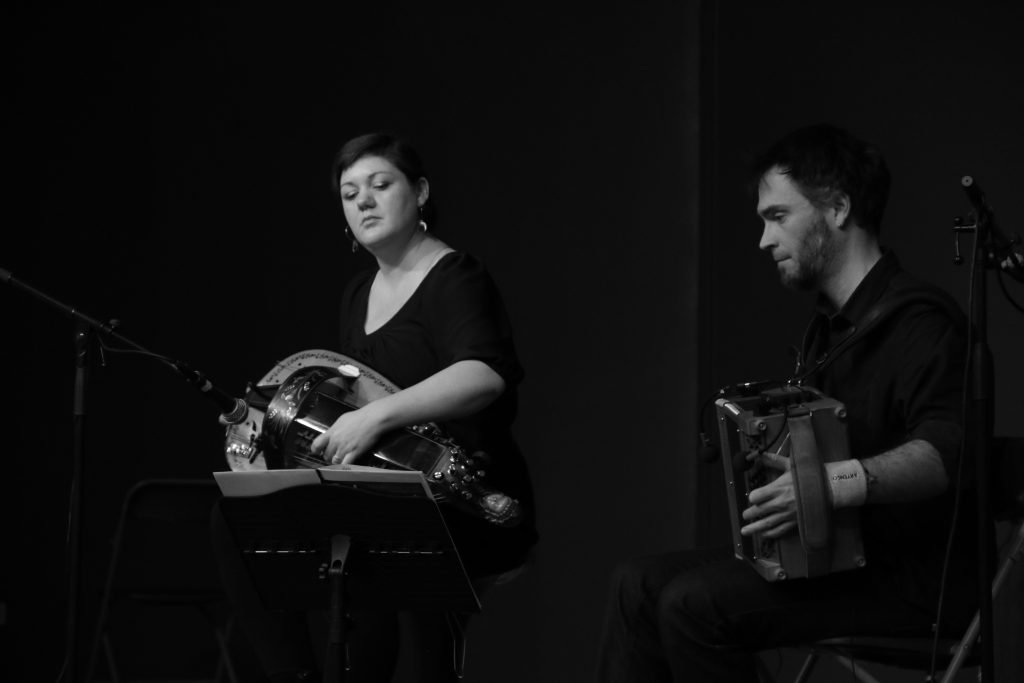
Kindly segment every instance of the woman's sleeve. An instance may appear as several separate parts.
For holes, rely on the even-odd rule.
[[[446,367],[463,360],[479,360],[491,367],[511,386],[518,384],[524,375],[514,348],[512,329],[502,299],[495,283],[481,263],[474,258],[463,253],[437,265],[443,269],[436,281],[438,285],[429,303],[432,334],[435,340],[437,354],[442,365]]]

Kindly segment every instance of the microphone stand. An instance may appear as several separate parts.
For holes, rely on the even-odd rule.
[[[75,681],[75,656],[78,650],[81,537],[83,463],[85,423],[85,393],[87,382],[88,347],[92,337],[92,329],[80,320],[75,328],[75,372],[72,417],[73,425],[72,468],[67,541],[70,549],[70,560],[68,568],[68,598],[66,628],[66,653],[65,665],[68,669],[65,680],[71,683]]]
[[[971,176],[963,176],[961,184],[975,209],[974,224],[964,226],[961,218],[954,219],[954,262],[958,265],[964,262],[959,252],[958,235],[962,232],[974,232],[974,253],[971,271],[969,323],[972,331],[973,344],[969,352],[970,411],[965,416],[965,442],[973,448],[976,469],[978,594],[980,625],[981,680],[991,683],[994,679],[994,637],[991,588],[993,573],[989,542],[992,532],[993,517],[990,499],[992,430],[994,421],[992,407],[993,385],[993,360],[987,339],[987,270],[999,268],[998,250],[1007,249],[1016,242],[1000,232],[995,224],[993,214],[981,190]]]
[[[83,500],[82,491],[85,436],[86,395],[89,345],[97,332],[114,338],[134,351],[160,360],[173,368],[188,382],[217,404],[222,410],[221,419],[227,424],[240,424],[248,416],[248,407],[241,399],[233,398],[216,387],[201,373],[190,368],[187,364],[152,352],[115,331],[117,321],[101,322],[13,277],[10,271],[0,268],[0,282],[5,282],[69,316],[76,321],[75,332],[75,374],[72,417],[73,427],[72,463],[67,544],[69,550],[68,571],[68,594],[65,668],[62,676],[64,683],[75,683],[77,674],[77,657],[80,631],[79,622],[79,611],[81,575],[81,535]]]

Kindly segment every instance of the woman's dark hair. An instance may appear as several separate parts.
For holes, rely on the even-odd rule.
[[[817,124],[798,129],[784,137],[755,160],[750,169],[750,183],[755,195],[757,188],[765,175],[776,167],[792,181],[803,195],[818,209],[831,207],[837,193],[844,193],[850,198],[851,216],[859,226],[876,235],[879,233],[889,193],[890,175],[885,159],[877,148],[842,129],[828,124]]]
[[[411,185],[415,186],[419,179],[426,177],[426,172],[419,155],[411,144],[400,138],[386,133],[375,132],[353,138],[344,144],[335,155],[332,167],[332,188],[335,195],[340,199],[340,175],[362,158],[369,156],[379,157],[387,160],[402,172]],[[435,215],[433,202],[429,197],[422,209],[421,214],[424,220],[433,228]]]

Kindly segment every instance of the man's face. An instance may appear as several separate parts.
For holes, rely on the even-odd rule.
[[[757,211],[765,224],[759,246],[763,250],[768,251],[776,262],[783,284],[796,289],[807,290],[818,288],[830,272],[836,259],[838,249],[831,229],[823,212],[815,208],[790,180],[788,176],[780,172],[777,167],[767,172],[760,183]]]

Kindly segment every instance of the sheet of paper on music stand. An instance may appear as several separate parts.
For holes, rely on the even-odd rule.
[[[264,495],[291,487],[329,482],[417,484],[421,487],[427,497],[433,499],[430,489],[422,473],[418,471],[388,470],[378,468],[353,465],[337,465],[314,469],[292,469],[213,472],[215,479],[223,495],[229,497],[247,497]]]
[[[320,483],[320,477],[314,469],[288,469],[284,470],[262,470],[214,472],[214,477],[223,495],[229,497],[247,497],[264,495],[290,487]]]
[[[323,481],[348,482],[413,483],[419,483],[428,497],[433,498],[431,490],[422,472],[415,470],[391,470],[373,467],[354,465],[332,465],[316,469]]]

